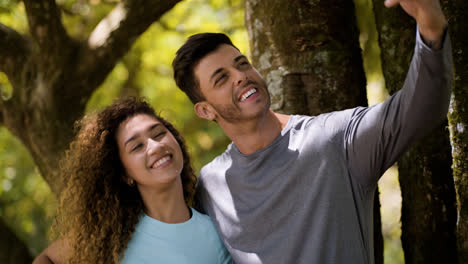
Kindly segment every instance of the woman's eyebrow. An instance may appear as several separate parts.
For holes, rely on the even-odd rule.
[[[124,146],[125,146],[130,142],[133,140],[134,140],[140,136],[140,134],[141,133],[137,132],[128,139],[125,141]],[[151,131],[160,125],[161,125],[160,123],[156,123],[154,124],[147,129],[147,132]]]

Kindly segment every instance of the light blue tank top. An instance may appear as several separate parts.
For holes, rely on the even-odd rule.
[[[207,215],[201,214],[191,207],[192,216],[189,220],[183,223],[175,224],[170,224],[162,222],[150,217],[146,214],[142,216],[128,244],[121,262],[123,264],[161,263],[166,264],[212,264],[218,264],[232,263],[231,257],[221,241],[211,220]]]

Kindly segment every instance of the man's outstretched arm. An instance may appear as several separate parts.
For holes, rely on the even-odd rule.
[[[416,44],[412,61],[402,89],[384,102],[369,108],[357,108],[354,112],[345,134],[346,146],[346,153],[350,171],[354,178],[364,186],[371,187],[375,186],[382,173],[397,160],[404,151],[419,138],[426,134],[437,125],[446,118],[449,102],[453,71],[450,42],[445,33],[446,27],[446,20],[437,0],[416,0],[394,1],[389,0],[389,5],[399,3],[404,9],[418,21],[418,28]]]

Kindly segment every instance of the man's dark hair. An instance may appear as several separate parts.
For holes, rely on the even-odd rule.
[[[172,64],[174,73],[174,78],[177,85],[189,98],[193,104],[195,104],[206,99],[201,92],[199,82],[195,76],[194,71],[195,66],[200,62],[200,60],[210,53],[216,50],[220,45],[225,44],[229,45],[237,49],[227,35],[220,33],[199,33],[201,34],[192,35],[178,50]]]

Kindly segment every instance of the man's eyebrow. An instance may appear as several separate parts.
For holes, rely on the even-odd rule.
[[[242,59],[246,59],[248,58],[244,55],[240,55],[234,59],[234,62],[237,62]]]
[[[224,68],[220,67],[222,68],[218,68],[210,77],[210,82],[212,82],[212,79],[218,74],[222,71],[223,71]],[[240,55],[233,59],[234,63],[235,63],[243,59],[247,59],[248,58],[244,55]]]
[[[140,133],[137,133],[135,134],[125,141],[124,146],[125,146],[130,142],[140,136]],[[148,128],[147,131],[151,131],[152,130],[161,124],[159,123],[157,123],[153,125]]]

